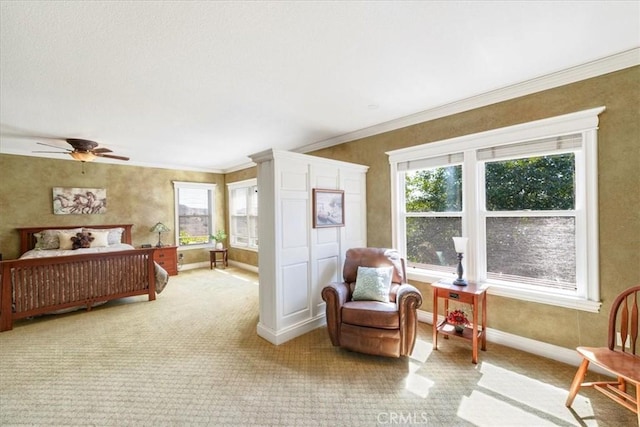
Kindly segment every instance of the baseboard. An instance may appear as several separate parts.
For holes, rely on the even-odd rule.
[[[508,333],[495,329],[487,328],[486,335],[487,341],[506,346],[564,363],[575,366],[577,366],[581,363],[582,359],[574,349],[570,349]],[[420,310],[418,310],[418,321],[433,325],[433,313]],[[604,375],[610,376],[611,374],[591,364],[589,370]]]
[[[260,321],[257,326],[257,334],[271,343],[275,345],[279,345],[292,339],[305,334],[309,332],[325,325],[326,321],[324,314],[323,315],[278,331],[274,331],[272,328],[265,327]]]
[[[203,261],[203,262],[184,264],[179,267],[179,271],[183,271],[197,269],[206,268],[210,268],[210,261]],[[246,270],[256,273],[258,273],[258,267],[251,265],[231,260],[228,261],[229,266],[240,268]]]
[[[253,265],[247,264],[232,260],[229,260],[228,262],[230,266],[236,267],[245,270],[253,272],[257,274],[259,273],[258,268],[258,267]]]
[[[184,264],[181,266],[179,266],[179,271],[193,270],[194,269],[209,268],[211,264],[207,261],[203,261],[205,262],[192,263],[188,264]]]

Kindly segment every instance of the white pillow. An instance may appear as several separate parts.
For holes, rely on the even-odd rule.
[[[108,245],[122,244],[122,236],[125,228],[119,227],[115,227],[117,228],[101,229],[83,228],[83,232],[91,232],[94,237],[96,232],[108,232],[108,238],[107,236]]]
[[[90,247],[104,247],[109,246],[108,238],[109,232],[110,231],[100,231],[94,230],[96,231],[84,232],[90,233],[91,237],[95,239],[91,242]]]
[[[389,302],[389,295],[393,271],[393,266],[379,268],[363,267],[359,266],[358,269],[355,288],[352,297],[352,301],[365,300],[385,302]]]
[[[58,230],[59,249],[64,250],[72,250],[73,248],[73,242],[71,238],[76,236],[77,232],[59,231]]]

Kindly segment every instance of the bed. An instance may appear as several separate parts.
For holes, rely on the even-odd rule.
[[[45,314],[56,313],[82,308],[88,309],[111,300],[140,295],[148,295],[149,301],[155,300],[156,294],[162,291],[168,280],[168,273],[153,261],[153,249],[137,249],[132,246],[131,224],[18,228],[20,236],[20,259],[0,261],[0,332],[12,329],[14,320]],[[66,238],[78,232],[91,232],[94,239],[90,248],[70,249]]]

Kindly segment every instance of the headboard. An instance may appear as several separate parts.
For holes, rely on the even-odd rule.
[[[16,228],[20,234],[20,255],[34,248],[36,243],[36,239],[35,234],[36,234],[43,230],[50,229],[66,229],[83,228],[81,227],[96,229],[107,229],[120,227],[124,229],[122,236],[122,243],[132,244],[132,235],[131,230],[134,224],[116,224],[112,225],[92,225],[56,226],[34,227],[28,227]]]

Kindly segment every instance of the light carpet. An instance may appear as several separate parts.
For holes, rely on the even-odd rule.
[[[479,365],[472,364],[469,343],[458,339],[443,340],[438,351],[432,351],[430,325],[421,324],[415,352],[411,358],[393,359],[358,354],[332,347],[324,327],[276,347],[255,334],[258,317],[258,287],[256,275],[230,268],[223,270],[191,270],[171,278],[166,289],[151,303],[141,296],[111,303],[96,309],[17,322],[13,330],[0,334],[0,425],[105,425],[354,426],[398,425],[459,426],[614,426],[635,425],[635,415],[589,389],[579,394],[572,411],[563,405],[576,368],[488,342],[488,351],[480,353]]]

